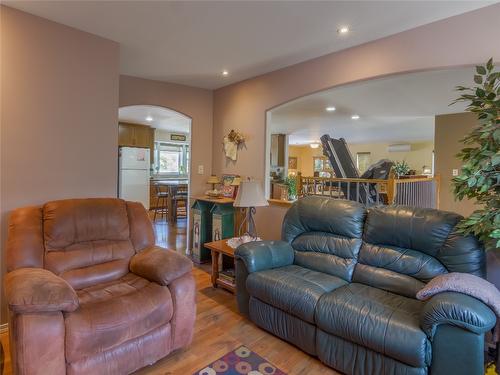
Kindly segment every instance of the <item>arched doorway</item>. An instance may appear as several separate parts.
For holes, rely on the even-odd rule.
[[[157,244],[178,251],[186,252],[188,248],[189,205],[191,166],[191,118],[172,109],[154,105],[131,105],[119,108],[119,127],[118,144],[119,148],[118,183],[118,197],[129,200],[140,201],[148,210],[154,225]]]

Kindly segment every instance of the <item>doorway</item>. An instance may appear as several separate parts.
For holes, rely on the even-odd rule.
[[[188,252],[189,207],[191,164],[191,118],[183,114],[168,108],[152,105],[132,105],[119,108],[118,141],[119,164],[118,169],[118,196],[123,199],[141,202],[148,211],[154,226],[157,245],[184,253]]]

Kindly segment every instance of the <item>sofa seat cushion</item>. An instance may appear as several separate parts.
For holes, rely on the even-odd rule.
[[[425,367],[430,363],[431,353],[431,345],[425,333],[421,330],[419,316],[423,306],[422,302],[395,294],[362,284],[353,283],[337,289],[323,296],[318,303],[315,316],[318,327],[324,331],[355,343],[414,367]]]
[[[74,362],[85,357],[102,353],[135,338],[143,335],[169,322],[173,315],[173,303],[169,289],[130,273],[120,279],[83,289],[77,292],[80,304],[80,308],[71,313],[65,313],[66,341],[66,358],[68,362]]]
[[[319,299],[324,293],[329,292],[347,283],[346,281],[338,277],[294,265],[284,267],[256,272],[249,275],[246,282],[247,289],[250,295],[270,305],[280,309],[291,315],[298,317],[310,323],[314,323],[314,312]]]

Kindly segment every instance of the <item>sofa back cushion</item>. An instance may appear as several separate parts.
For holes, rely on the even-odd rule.
[[[351,281],[354,268],[362,242],[363,224],[365,219],[366,211],[363,205],[352,201],[336,200],[326,197],[310,196],[301,199],[294,203],[285,216],[282,229],[282,239],[291,244],[295,251],[295,258],[294,263],[307,268],[326,273]]]
[[[130,230],[126,202],[119,199],[94,198],[92,199],[73,199],[49,202],[43,206],[42,215],[43,219],[44,257],[44,267],[65,279],[76,289],[80,289],[99,283],[119,278],[127,273],[130,258],[136,253],[130,238]]]
[[[474,237],[470,236],[465,237],[455,233],[455,227],[462,217],[457,214],[437,210],[403,206],[381,206],[369,209],[365,224],[362,243],[352,281],[370,285],[402,295],[414,298],[417,291],[422,288],[424,284],[437,275],[449,272],[465,272],[484,277],[485,269],[485,257],[483,249]]]

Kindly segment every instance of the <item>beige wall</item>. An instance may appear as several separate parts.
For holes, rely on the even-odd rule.
[[[302,176],[313,176],[313,157],[318,156],[323,156],[321,146],[315,150],[309,146],[289,146],[288,148],[289,156],[297,157],[297,171],[301,172]]]
[[[265,157],[266,111],[295,98],[339,85],[391,74],[480,63],[492,56],[495,61],[500,61],[500,43],[477,43],[477,40],[483,40],[485,35],[500,35],[500,25],[497,21],[500,11],[500,3],[476,11],[443,20],[372,42],[335,53],[282,69],[216,90],[214,96],[213,169],[215,173],[236,173],[257,178],[263,180],[265,172]],[[237,163],[227,163],[220,147],[223,136],[232,129],[242,132],[247,137],[246,148],[239,152]],[[280,223],[271,219],[270,222]]]
[[[413,171],[415,169],[418,174],[422,173],[422,168],[424,165],[430,168],[432,164],[432,154],[434,147],[434,142],[417,142],[413,143],[409,142],[399,142],[402,143],[409,143],[411,146],[411,151],[405,152],[388,152],[387,149],[391,143],[356,144],[351,144],[348,146],[355,160],[357,152],[371,152],[371,162],[372,164],[382,159],[388,159],[395,162],[405,160]]]
[[[13,209],[22,206],[40,204],[49,200],[76,197],[117,196],[117,124],[119,61],[119,46],[114,42],[3,6],[1,10],[1,184],[1,221],[2,239],[5,239],[8,213]],[[5,309],[2,304],[2,322],[5,322]],[[2,240],[2,254],[5,247]]]
[[[415,170],[420,174],[424,165],[431,167],[432,161],[432,154],[434,147],[434,142],[419,142],[415,143],[405,142],[411,144],[411,151],[407,152],[388,152],[387,149],[391,143],[350,144],[348,146],[356,164],[356,154],[359,152],[370,152],[372,164],[382,159],[388,159],[394,161],[400,161],[404,160],[409,164],[410,168]],[[305,176],[313,176],[313,157],[318,156],[323,156],[322,146],[314,150],[309,146],[289,146],[289,156],[293,156],[297,157],[298,170]]]
[[[456,169],[460,170],[462,163],[455,155],[465,146],[459,141],[477,125],[477,118],[475,114],[471,113],[459,113],[457,114],[452,114],[436,116],[435,125],[435,164],[436,174],[441,175],[441,189],[439,197],[440,203],[440,209],[457,212],[465,216],[469,215],[475,208],[473,201],[468,200],[464,200],[460,202],[455,201],[452,191],[452,170]]]
[[[137,105],[141,104],[162,106],[182,113],[192,118],[191,137],[192,141],[191,170],[191,195],[199,195],[208,189],[206,181],[211,172],[212,166],[212,136],[213,126],[212,122],[213,116],[213,92],[209,90],[196,88],[175,84],[120,75],[119,106]],[[198,165],[204,165],[204,174],[198,174]]]

